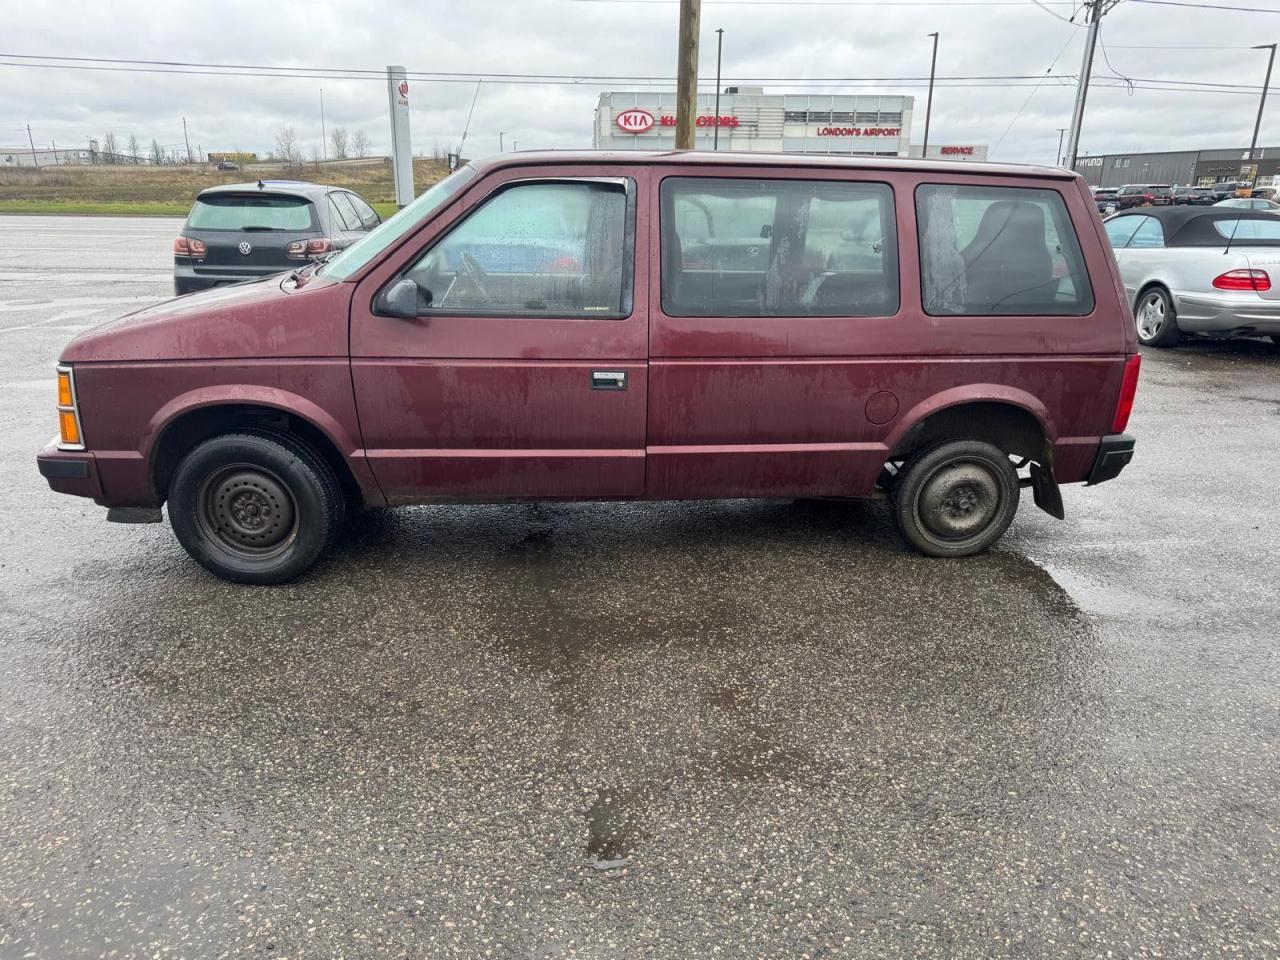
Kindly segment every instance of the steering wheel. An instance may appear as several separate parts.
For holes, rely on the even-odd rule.
[[[484,285],[489,277],[470,251],[462,251],[461,256],[461,262],[464,274],[478,296],[483,299],[490,298]]]

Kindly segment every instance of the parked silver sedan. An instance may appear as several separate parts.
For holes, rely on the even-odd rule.
[[[1138,338],[1144,345],[1163,347],[1175,345],[1184,332],[1224,337],[1267,335],[1280,345],[1280,218],[1273,214],[1216,205],[1211,207],[1177,207],[1132,209],[1108,218],[1103,225],[1112,245],[1135,316]]]

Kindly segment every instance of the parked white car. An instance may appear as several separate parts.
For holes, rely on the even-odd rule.
[[[1138,338],[1145,346],[1172,347],[1185,332],[1227,337],[1268,335],[1280,345],[1280,217],[1266,213],[1217,205],[1210,207],[1133,208],[1104,221],[1135,316]]]

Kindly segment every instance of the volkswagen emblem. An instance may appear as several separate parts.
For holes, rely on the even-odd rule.
[[[239,242],[238,249],[241,255],[248,255],[252,250],[252,245],[247,241]]]

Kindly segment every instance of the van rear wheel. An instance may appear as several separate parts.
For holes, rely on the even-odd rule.
[[[307,570],[331,545],[344,520],[345,504],[341,489],[329,466],[308,447],[290,437],[269,433],[246,432],[215,437],[200,444],[185,456],[176,469],[169,493],[169,518],[179,542],[196,561],[219,577],[238,583],[275,584],[291,581]]]
[[[1005,453],[989,443],[975,440],[952,440],[928,447],[912,457],[897,476],[892,495],[895,519],[904,539],[918,551],[933,557],[966,557],[984,551],[1003,535],[1016,513],[1021,490],[1016,470]]]

